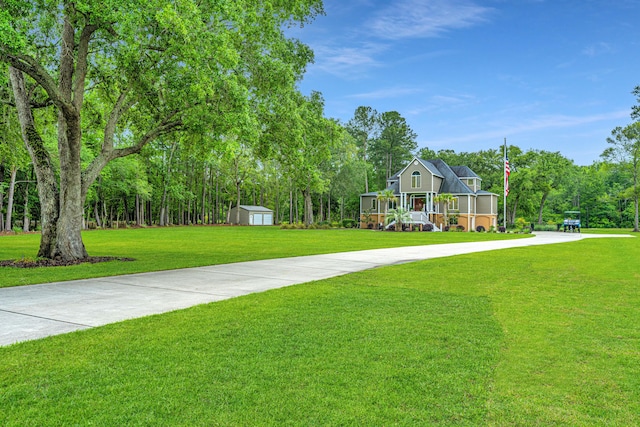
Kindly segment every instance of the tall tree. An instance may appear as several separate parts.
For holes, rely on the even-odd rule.
[[[323,174],[323,164],[331,158],[331,152],[339,139],[341,131],[337,123],[324,117],[324,100],[319,92],[314,92],[309,96],[301,99],[300,116],[303,126],[299,150],[294,158],[299,159],[295,163],[297,182],[302,190],[304,201],[304,223],[309,226],[313,221],[313,206],[311,196],[312,192],[324,192],[330,183]]]
[[[634,206],[634,214],[633,231],[639,232],[639,218],[638,203],[639,199],[638,176],[640,169],[640,122],[636,122],[624,127],[616,127],[612,132],[612,136],[606,140],[611,146],[604,151],[602,156],[606,159],[617,161],[620,166],[630,172],[631,176],[631,184],[626,192],[630,195],[633,200]]]
[[[362,158],[366,166],[368,162],[369,142],[376,137],[379,130],[379,113],[374,109],[368,106],[358,106],[355,111],[353,118],[349,120],[346,127],[349,132],[357,141],[362,154]],[[364,173],[365,189],[365,193],[369,193],[368,168],[366,168]]]
[[[574,167],[573,163],[558,152],[550,152],[542,150],[540,151],[533,150],[528,152],[530,159],[529,165],[532,170],[533,187],[540,193],[540,198],[537,223],[542,225],[543,221],[543,212],[545,204],[551,192],[560,189],[567,181],[568,176],[570,176]]]
[[[383,183],[387,179],[394,173],[398,171],[412,156],[417,147],[416,134],[411,128],[403,117],[397,111],[386,112],[381,114],[379,119],[380,127],[380,132],[379,137],[374,140],[371,145],[371,157],[378,168],[379,172],[384,171],[384,175],[380,181],[381,187],[384,187]]]
[[[52,258],[83,259],[88,256],[81,237],[83,205],[89,188],[106,164],[115,159],[136,153],[157,137],[182,129],[198,129],[205,122],[220,135],[254,125],[252,103],[270,93],[263,88],[290,85],[298,79],[311,57],[311,51],[299,42],[285,38],[282,27],[288,23],[302,23],[322,10],[322,0],[263,1],[241,0],[205,1],[188,0],[177,2],[166,0],[149,1],[99,0],[32,2],[14,0],[4,3],[0,19],[0,61],[9,64],[12,85],[24,138],[35,168],[42,208],[42,238],[38,256]],[[102,144],[95,157],[86,168],[81,167],[82,119],[91,93],[109,108],[101,121]],[[58,148],[55,156],[47,150],[33,116],[33,94],[45,94],[58,116]]]

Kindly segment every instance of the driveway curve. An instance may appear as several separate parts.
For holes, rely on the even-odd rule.
[[[81,280],[7,288],[0,288],[0,346],[104,325],[129,319],[167,312],[263,291],[337,276],[382,266],[491,250],[571,242],[586,238],[617,237],[633,237],[626,235],[606,235],[571,233],[538,232],[533,238],[509,240],[402,247],[266,260]]]

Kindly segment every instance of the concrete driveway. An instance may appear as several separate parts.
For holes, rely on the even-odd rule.
[[[392,248],[257,261],[157,272],[16,287],[0,289],[0,346],[98,326],[153,314],[162,313],[263,291],[337,276],[382,266],[483,251],[576,241],[584,238],[613,237],[617,235],[540,232],[532,238],[511,240]]]

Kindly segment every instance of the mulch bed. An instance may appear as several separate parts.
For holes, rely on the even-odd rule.
[[[8,260],[0,261],[0,267],[31,268],[44,267],[70,266],[85,263],[93,263],[91,264],[114,261],[135,261],[135,258],[113,257],[88,257],[88,258],[80,260],[47,259],[47,258],[36,259]]]

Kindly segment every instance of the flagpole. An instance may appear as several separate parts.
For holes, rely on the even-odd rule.
[[[503,225],[506,231],[506,226],[507,204],[507,187],[506,189],[507,181],[506,170],[507,152],[506,137],[504,138],[503,161]]]

